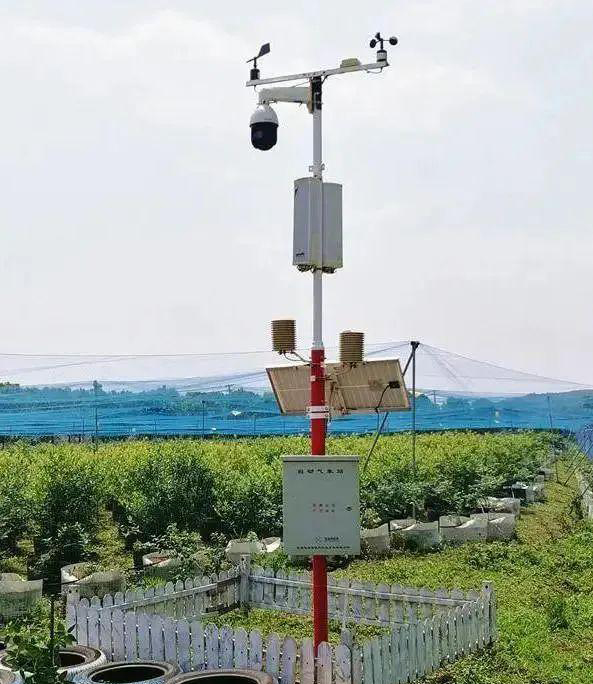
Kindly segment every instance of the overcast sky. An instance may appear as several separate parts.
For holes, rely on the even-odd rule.
[[[243,86],[249,71],[244,61],[268,40],[273,51],[260,62],[263,76],[337,65],[343,57],[374,58],[367,41],[377,30],[398,35],[401,43],[389,52],[392,66],[381,75],[351,75],[328,80],[324,95],[324,157],[327,179],[344,185],[344,269],[326,279],[326,345],[334,345],[341,329],[363,329],[372,342],[415,338],[465,355],[548,376],[593,383],[593,53],[591,0],[403,0],[368,4],[349,0],[236,2],[125,0],[4,0],[0,6],[0,297],[2,328],[0,352],[128,354],[251,350],[268,348],[270,318],[296,317],[301,344],[310,342],[311,277],[291,267],[293,179],[307,174],[311,155],[311,118],[303,108],[279,104],[279,145],[265,154],[250,147],[248,123],[256,95]]]

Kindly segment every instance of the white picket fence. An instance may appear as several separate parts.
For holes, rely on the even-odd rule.
[[[279,679],[280,684],[314,684],[397,684],[414,681],[446,663],[485,647],[493,641],[488,612],[492,604],[483,599],[419,621],[395,625],[385,629],[384,634],[360,644],[353,643],[352,634],[347,630],[342,633],[342,643],[333,647],[322,643],[315,659],[311,640],[305,639],[299,645],[291,636],[281,639],[273,633],[264,640],[260,632],[203,624],[197,621],[179,620],[144,613],[124,612],[117,606],[107,610],[92,606],[69,604],[67,618],[78,644],[102,649],[110,660],[164,660],[178,664],[183,671],[228,668],[246,668],[266,671]]]
[[[310,573],[275,572],[243,563],[241,570],[167,585],[163,588],[67,602],[67,622],[78,643],[102,649],[110,660],[162,659],[178,663],[183,670],[241,667],[267,671],[280,679],[281,684],[291,684],[296,681],[306,684],[396,684],[414,681],[444,664],[493,643],[496,638],[496,608],[494,592],[487,583],[480,592],[417,589],[393,585],[365,583],[329,577],[329,616],[342,622],[342,643],[335,647],[324,645],[314,660],[312,643],[308,639],[297,645],[294,639],[270,635],[265,641],[259,633],[202,623],[209,615],[222,613],[240,605],[303,614],[311,611]],[[381,626],[384,634],[361,644],[355,643],[346,625],[353,623]]]
[[[244,563],[241,568],[208,577],[190,579],[143,591],[130,591],[79,602],[81,606],[93,607],[100,611],[111,610],[115,607],[123,612],[157,614],[175,619],[204,620],[208,615],[224,613],[240,605],[247,607],[310,615],[312,598],[310,573],[275,571]],[[330,617],[340,621],[344,626],[350,623],[384,626],[415,622],[484,600],[491,602],[491,588],[486,584],[481,592],[452,590],[431,590],[334,578],[331,574],[329,580],[328,608]]]

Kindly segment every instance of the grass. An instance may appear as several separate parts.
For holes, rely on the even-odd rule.
[[[433,684],[585,684],[593,681],[593,527],[576,517],[574,503],[576,494],[573,479],[562,485],[565,469],[560,467],[560,483],[551,482],[547,484],[548,501],[528,506],[519,520],[516,540],[510,543],[500,542],[469,544],[428,554],[400,553],[389,559],[373,561],[357,561],[338,574],[361,580],[438,588],[478,589],[484,581],[492,581],[497,592],[499,641],[496,647],[482,654],[463,659],[431,676],[427,681]],[[245,617],[238,611],[219,617],[217,623],[260,630],[265,633],[289,634],[297,638],[311,635],[312,627],[309,619],[284,613],[252,610]],[[331,640],[339,638],[339,623],[331,625]]]

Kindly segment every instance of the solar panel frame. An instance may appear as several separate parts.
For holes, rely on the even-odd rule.
[[[326,402],[333,414],[344,415],[355,413],[390,412],[410,410],[410,403],[403,376],[399,359],[378,359],[360,363],[352,366],[334,362],[326,362]],[[310,405],[310,382],[311,370],[308,364],[272,367],[266,369],[277,403],[283,415],[302,415]],[[400,385],[396,388],[388,387],[389,383],[395,381]]]

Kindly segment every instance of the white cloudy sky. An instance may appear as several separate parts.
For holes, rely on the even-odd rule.
[[[308,172],[311,118],[303,109],[279,104],[279,144],[268,154],[252,150],[247,123],[256,99],[243,85],[248,72],[244,62],[264,41],[272,41],[272,53],[260,64],[265,75],[333,65],[346,56],[373,57],[367,41],[377,29],[398,34],[401,44],[390,52],[392,67],[380,76],[356,75],[329,80],[325,92],[325,177],[344,184],[345,269],[326,279],[326,344],[334,344],[340,329],[362,329],[375,342],[415,338],[459,353],[550,376],[593,382],[593,217],[591,181],[593,174],[593,3],[589,0],[404,0],[366,4],[349,0],[234,2],[131,0],[4,0],[0,6],[0,302],[3,316],[0,352],[166,353],[266,349],[270,318],[297,317],[301,341],[309,341],[311,279],[291,267],[292,181]]]

